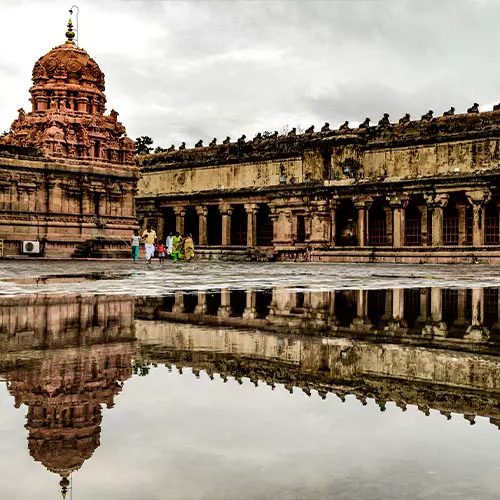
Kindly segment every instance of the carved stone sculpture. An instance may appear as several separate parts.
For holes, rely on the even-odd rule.
[[[227,145],[230,144],[230,138],[228,135],[225,140],[224,138],[223,145]]]
[[[443,115],[444,116],[451,116],[455,114],[455,108],[453,107],[452,106],[449,110],[444,112]]]
[[[402,117],[400,118],[398,123],[399,125],[403,125],[410,122],[410,115],[411,114],[407,113]]]
[[[314,127],[315,129],[314,125],[311,125],[310,127],[305,130],[306,135],[307,134],[311,134],[314,133]]]
[[[287,136],[292,137],[296,136],[296,127],[292,128],[288,133]]]
[[[478,103],[474,103],[473,106],[467,109],[467,113],[471,113],[475,114],[479,113],[479,105]]]
[[[350,130],[349,125],[349,121],[345,121],[339,128],[340,131],[348,131]]]
[[[381,126],[386,126],[390,125],[389,116],[389,114],[388,113],[384,113],[383,118],[379,120],[378,125]]]
[[[433,110],[429,110],[428,112],[423,115],[422,114],[421,120],[426,121],[430,121],[433,117]]]
[[[360,129],[364,129],[369,127],[370,125],[370,118],[367,117],[359,126]]]
[[[327,122],[325,122],[325,123],[321,129],[321,133],[326,133],[330,131],[330,124]]]
[[[216,140],[215,136],[209,144],[210,147],[213,147],[217,145],[217,138]]]
[[[195,148],[199,148],[203,147],[203,140],[201,139],[195,144]]]
[[[183,141],[179,147],[179,150],[185,150],[186,148],[186,143],[184,142]]]

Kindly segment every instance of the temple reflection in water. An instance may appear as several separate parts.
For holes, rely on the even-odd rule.
[[[364,405],[372,398],[383,412],[390,401],[405,410],[408,405],[414,405],[427,416],[435,409],[449,419],[453,413],[460,413],[472,424],[478,416],[487,417],[495,426],[500,426],[500,364],[496,356],[499,352],[499,293],[497,288],[457,289],[408,289],[320,291],[304,289],[273,288],[264,290],[238,290],[228,289],[179,293],[163,297],[33,295],[0,299],[0,376],[5,379],[16,406],[27,405],[28,448],[32,457],[60,476],[63,495],[68,491],[70,474],[80,468],[99,446],[103,406],[112,407],[126,380],[133,376],[133,368],[162,363],[181,371],[187,367],[197,376],[202,372],[224,381],[233,378],[241,383],[247,378],[257,386],[266,384],[274,388],[281,384],[292,393],[296,387],[309,395],[316,393],[323,398],[333,393],[344,401],[351,394]]]
[[[26,428],[28,432],[28,448],[32,458],[61,477],[60,485],[64,495],[70,485],[69,476],[83,465],[84,461],[90,458],[100,443],[102,413],[101,404],[109,408],[114,407],[114,398],[122,390],[123,382],[132,376],[132,360],[135,353],[133,303],[131,297],[101,296],[94,297],[33,295],[16,298],[0,299],[0,377],[6,378],[8,391],[14,397],[16,409],[23,404],[28,407]]]
[[[455,289],[448,288],[433,288],[321,291],[302,289],[291,290],[277,287],[263,290],[249,290],[227,289],[181,293],[160,298],[137,299],[136,315],[143,318],[224,324],[235,326],[259,327],[268,330],[339,334],[408,334],[438,339],[462,340],[480,343],[495,339],[498,335],[500,307],[498,288]]]

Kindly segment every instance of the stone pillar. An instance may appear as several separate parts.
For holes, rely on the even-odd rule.
[[[336,234],[337,230],[336,225],[336,212],[339,202],[335,199],[330,201],[330,216],[331,220],[330,225],[330,246],[333,247],[336,245]]]
[[[231,219],[232,209],[230,205],[225,204],[218,207],[220,211],[222,220],[222,246],[229,246],[231,243]]]
[[[371,205],[372,201],[373,201],[371,197],[365,197],[363,198],[359,198],[354,200],[354,205],[358,212],[357,234],[358,246],[362,247],[366,246],[368,238],[367,239],[368,233],[367,227],[368,217],[368,210]]]
[[[437,337],[446,337],[447,333],[447,328],[446,324],[442,320],[442,288],[431,288],[431,322],[424,325],[422,332],[424,336]]]
[[[60,185],[60,181],[58,179],[52,180],[47,182],[48,196],[48,213],[56,213],[61,212],[62,206],[62,197],[63,193]]]
[[[458,213],[458,246],[462,246],[466,245],[466,204],[457,204],[456,206]]]
[[[197,206],[196,211],[198,215],[199,225],[199,240],[198,245],[208,245],[208,228],[207,224],[208,214],[208,208],[204,206]]]
[[[182,235],[184,234],[185,216],[185,209],[182,207],[174,207],[174,211],[176,218],[176,231],[178,232]]]
[[[356,290],[356,297],[357,317],[353,320],[352,327],[356,329],[357,328],[361,328],[366,329],[372,327],[368,319],[368,294],[367,290]]]
[[[256,221],[258,208],[256,204],[252,203],[253,204],[245,204],[244,207],[246,211],[247,215],[247,247],[252,247],[256,246],[257,238],[256,240],[257,234],[257,226]]]
[[[420,289],[420,313],[416,321],[423,322],[427,321],[428,299],[428,290],[424,288],[425,289]]]
[[[393,211],[393,247],[400,247],[404,246],[405,219],[405,215],[404,211],[408,203],[408,197],[406,196],[396,195],[389,198],[390,207],[391,207]]]
[[[484,207],[491,198],[491,191],[484,189],[471,191],[466,192],[467,199],[471,203],[473,211],[473,246],[479,246],[484,245],[485,236],[484,217],[483,218]]]
[[[165,237],[164,231],[165,221],[165,216],[164,209],[160,208],[157,211],[157,218],[156,229],[158,241],[164,241]]]
[[[206,302],[206,293],[204,290],[200,290],[199,292],[198,290],[198,301],[194,312],[197,314],[205,314],[207,309]]]
[[[391,207],[384,207],[384,209],[386,217],[386,241],[388,246],[392,246],[393,244],[393,212]]]
[[[271,217],[273,221],[273,245],[283,245],[292,246],[292,214],[291,209],[271,207]]]
[[[321,246],[328,246],[332,240],[332,216],[326,201],[324,202],[320,202],[312,209],[310,225],[311,229],[308,242],[314,245]]]
[[[466,294],[466,289],[461,288],[457,292],[457,317],[454,323],[457,325],[465,325],[466,321],[465,322]]]
[[[229,317],[231,316],[230,297],[230,290],[226,288],[225,289],[221,289],[221,304],[218,311],[218,316],[220,319],[224,319]]]
[[[466,334],[463,338],[469,341],[478,342],[488,341],[489,337],[489,332],[487,328],[483,326],[484,310],[484,288],[474,288],[472,291],[472,319],[471,324],[467,330]]]
[[[442,321],[442,288],[432,287],[431,290],[431,318],[434,322],[438,322]]]
[[[243,318],[246,319],[255,319],[256,315],[256,292],[253,290],[246,290],[246,307],[243,313]]]
[[[432,210],[432,247],[441,247],[443,244],[443,209],[447,206],[449,195],[445,193],[433,193],[428,195],[424,195],[429,206]]]
[[[175,313],[183,313],[184,311],[184,297],[183,293],[177,293],[175,296],[175,302],[172,308],[172,312]]]
[[[394,288],[392,296],[392,316],[393,320],[400,321],[404,320],[404,289],[400,288]]]
[[[421,213],[421,245],[423,246],[427,246],[428,244],[428,236],[427,232],[428,226],[428,210],[427,206],[423,205],[424,206],[419,206],[417,207],[418,209]]]

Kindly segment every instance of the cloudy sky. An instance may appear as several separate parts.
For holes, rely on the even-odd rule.
[[[106,75],[108,109],[117,109],[132,138],[149,134],[157,145],[167,146],[185,141],[191,146],[199,139],[249,136],[268,130],[281,130],[284,126],[319,127],[326,121],[336,126],[348,119],[353,125],[368,116],[377,121],[385,111],[395,120],[407,112],[418,117],[430,108],[439,114],[452,105],[461,112],[475,101],[485,110],[500,101],[500,67],[497,54],[500,5],[499,0],[212,0],[159,1],[111,0],[79,0],[80,43],[98,63]],[[28,92],[33,64],[42,55],[63,41],[71,1],[47,0],[0,0],[0,130],[8,129],[20,106],[29,109]]]

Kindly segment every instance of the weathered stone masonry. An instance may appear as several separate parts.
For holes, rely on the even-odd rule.
[[[21,241],[36,240],[42,241],[42,249],[46,256],[71,256],[77,246],[89,241],[99,241],[101,255],[117,255],[127,248],[123,240],[128,240],[136,222],[134,201],[139,174],[133,158],[134,142],[126,136],[125,127],[117,120],[118,114],[114,109],[109,115],[105,115],[104,75],[93,59],[71,40],[74,36],[70,23],[66,43],[54,48],[35,63],[33,71],[33,86],[30,90],[32,109],[27,113],[21,109],[8,134],[0,140],[0,240],[4,240],[7,255],[21,253]]]
[[[428,114],[414,122],[405,117],[396,124],[390,123],[386,115],[377,126],[369,126],[366,121],[356,130],[345,124],[338,130],[330,130],[327,124],[317,133],[257,136],[251,142],[242,138],[236,142],[143,156],[138,159],[143,175],[138,185],[137,210],[143,223],[148,220],[156,224],[161,237],[171,231],[192,232],[202,255],[258,258],[263,255],[276,259],[307,259],[319,261],[370,261],[413,262],[500,261],[499,203],[500,145],[500,110],[478,113],[476,106],[467,113],[434,118]]]

